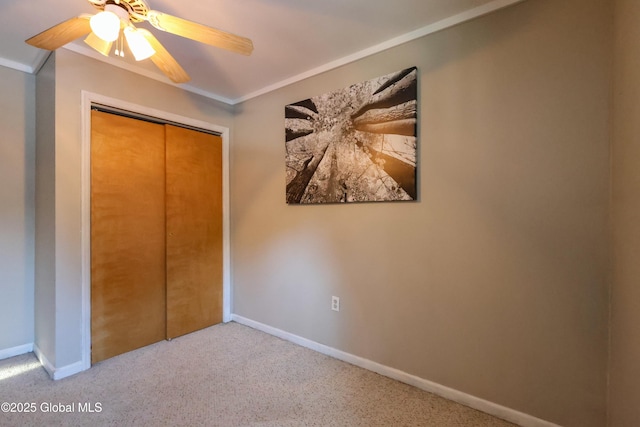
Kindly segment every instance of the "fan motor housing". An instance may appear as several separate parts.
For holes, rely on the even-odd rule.
[[[131,22],[143,22],[149,11],[149,7],[144,0],[86,0],[102,12],[107,4],[114,4],[124,8],[129,14]]]

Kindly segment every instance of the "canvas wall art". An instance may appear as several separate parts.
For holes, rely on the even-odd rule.
[[[408,201],[417,199],[416,176],[417,124],[417,67],[412,67],[401,71],[353,85],[343,89],[311,98],[285,106],[286,158],[286,200],[288,204],[339,203],[357,202]]]

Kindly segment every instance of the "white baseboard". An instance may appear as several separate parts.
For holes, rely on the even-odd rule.
[[[523,427],[561,427],[556,424],[532,416],[494,403],[445,386],[378,363],[310,340],[232,313],[232,320],[236,322],[321,353],[391,378],[483,412],[516,424]]]
[[[60,368],[56,368],[54,372],[53,379],[56,380],[62,379],[76,374],[85,370],[84,364],[81,360],[77,362]]]
[[[44,354],[39,348],[38,346],[34,344],[33,350],[40,363],[50,376],[53,378],[55,370],[54,366],[51,364]]]
[[[23,345],[14,347],[6,349],[0,350],[0,360],[9,358],[28,353],[32,352],[34,347],[33,343]]]
[[[48,360],[41,350],[39,349],[37,345],[33,345],[33,350],[36,356],[44,368],[53,380],[57,380],[62,379],[86,370],[85,365],[82,361],[79,361],[70,365],[64,366],[60,368],[55,368],[52,363]]]

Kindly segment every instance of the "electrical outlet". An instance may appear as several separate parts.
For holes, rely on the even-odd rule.
[[[331,305],[331,309],[334,311],[340,311],[340,298],[336,296],[332,296]]]

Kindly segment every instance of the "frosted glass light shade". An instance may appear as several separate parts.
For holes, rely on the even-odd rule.
[[[108,11],[103,11],[91,17],[90,22],[90,26],[92,30],[98,37],[106,42],[114,42],[118,37],[120,29],[120,18],[115,13]]]
[[[112,48],[113,42],[106,42],[94,34],[96,33],[91,32],[84,41],[87,44],[100,53],[105,56],[109,56],[109,54]]]
[[[131,26],[124,29],[124,34],[128,45],[136,60],[136,61],[140,61],[146,59],[150,57],[156,53],[154,49],[141,32]]]

